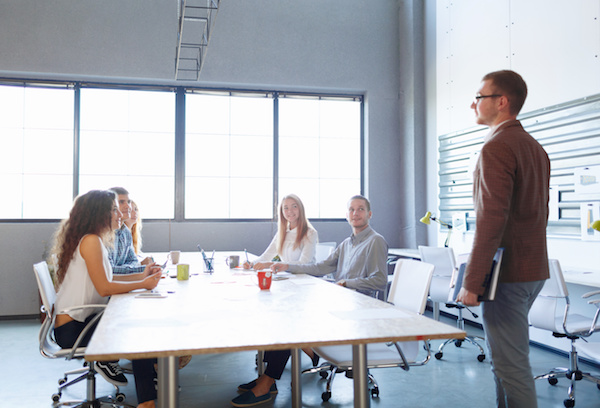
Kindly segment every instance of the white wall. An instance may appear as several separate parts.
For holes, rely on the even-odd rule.
[[[595,94],[600,93],[600,0],[567,1],[563,0],[464,0],[458,1],[438,0],[436,10],[437,25],[436,74],[437,88],[434,101],[429,101],[430,110],[435,109],[436,117],[430,116],[428,137],[430,141],[444,134],[474,126],[473,113],[469,108],[483,75],[489,72],[502,69],[511,69],[521,74],[528,85],[529,95],[522,112],[527,112]],[[574,268],[600,271],[597,261],[598,243],[555,237],[548,237],[549,256],[560,260],[564,270]],[[456,253],[469,252],[473,239],[473,232],[453,234],[451,244]],[[563,341],[552,339],[550,334],[533,332],[532,339],[566,349],[570,346]],[[428,178],[428,208],[437,208],[437,175],[434,184],[431,173]],[[572,300],[577,299],[592,287],[577,285],[569,285]],[[575,301],[573,311],[589,315],[595,311],[594,307]],[[430,235],[430,245],[443,245],[445,233]],[[429,163],[434,163],[437,153],[432,146],[428,146]]]
[[[576,2],[561,0],[484,0],[463,0],[459,1],[437,0],[437,49],[436,53],[437,79],[435,131],[431,122],[428,139],[474,126],[474,117],[470,106],[483,75],[494,70],[511,69],[521,73],[528,85],[529,95],[522,111],[527,112],[594,94],[600,93],[600,0],[587,0]],[[594,267],[594,249],[598,244],[550,237],[549,242],[550,256],[560,259],[562,263],[575,267]],[[468,252],[472,239],[472,233],[462,236],[455,234],[452,243],[461,251]],[[438,208],[434,190],[437,186],[428,182],[430,208]],[[444,242],[445,233],[433,238],[434,243]],[[430,146],[429,151],[430,157],[437,154]]]
[[[422,135],[405,134],[399,123],[399,112],[403,111],[399,96],[405,92],[399,78],[400,41],[398,28],[413,17],[404,9],[411,9],[413,3],[390,0],[367,2],[360,0],[259,0],[255,1],[228,0],[221,1],[200,81],[197,85],[290,90],[347,91],[364,93],[366,101],[365,130],[366,178],[365,192],[372,202],[374,215],[372,221],[374,228],[384,235],[391,246],[415,246],[414,234],[416,219],[402,216],[406,198],[424,194],[409,190],[405,180],[416,173],[402,163],[404,137],[410,137],[423,145]],[[11,77],[86,80],[110,82],[174,84],[174,65],[177,25],[177,1],[153,2],[151,6],[144,0],[114,1],[79,0],[54,0],[47,2],[32,0],[0,0],[0,67],[0,77]],[[41,259],[44,249],[42,242],[49,240],[56,224],[0,223],[0,316],[35,314],[37,310],[37,290],[30,266]],[[172,223],[146,223],[144,230],[145,251],[162,251],[170,249],[194,250],[198,243],[210,249],[244,249],[259,253],[268,244],[274,232],[272,223]],[[340,241],[351,233],[347,223],[315,223],[322,241]],[[404,77],[405,83],[412,84],[411,77]]]

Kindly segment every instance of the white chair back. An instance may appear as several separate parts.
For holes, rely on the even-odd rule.
[[[434,276],[440,276],[451,277],[456,267],[456,260],[452,248],[446,247],[440,247],[420,246],[418,247],[421,258],[421,261],[435,265]]]
[[[562,324],[562,314],[557,317],[557,308],[560,303],[562,311],[568,297],[568,292],[565,280],[558,260],[550,258],[549,263],[550,278],[546,282],[532,306],[529,313],[529,318],[530,324],[534,327],[560,333],[563,331]]]
[[[429,295],[433,302],[442,303],[448,302],[453,273],[456,268],[456,263],[454,253],[451,247],[439,247],[419,246],[419,250],[421,257],[421,261],[426,262],[435,266],[434,273],[430,287]]]
[[[40,293],[41,298],[44,309],[43,311],[51,315],[54,304],[56,300],[56,292],[50,273],[47,263],[44,261],[33,265],[34,272]]]
[[[336,242],[324,242],[320,243],[316,244],[315,252],[315,256],[316,262],[320,262],[328,258],[331,253],[335,250],[336,246]]]
[[[434,265],[427,263],[414,260],[402,259],[397,261],[391,286],[388,301],[398,307],[418,313],[423,314],[425,310],[429,289],[434,269]]]

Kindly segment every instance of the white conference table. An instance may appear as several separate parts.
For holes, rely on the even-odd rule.
[[[182,281],[167,277],[162,280],[155,290],[165,297],[141,297],[139,292],[112,296],[88,346],[85,357],[87,361],[148,358],[158,358],[158,407],[178,408],[178,356],[256,350],[292,349],[292,407],[302,407],[300,380],[300,350],[306,347],[345,344],[353,345],[354,377],[354,407],[368,407],[370,403],[367,378],[366,343],[431,339],[464,338],[466,333],[454,327],[408,311],[400,311],[391,305],[314,277],[306,275],[277,274],[269,290],[259,290],[254,272],[228,268],[224,263],[228,254],[239,254],[241,262],[244,258],[243,252],[220,252],[216,253],[216,271],[212,274],[203,273],[201,253],[181,253],[180,263],[190,263],[190,280]],[[156,261],[162,263],[166,258],[166,254],[155,254]],[[169,274],[176,269],[168,265]]]

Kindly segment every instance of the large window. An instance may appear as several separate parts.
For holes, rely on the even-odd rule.
[[[279,192],[281,197],[291,193],[297,194],[303,201],[309,218],[340,218],[340,208],[344,208],[349,197],[361,192],[361,103],[353,100],[331,100],[319,98],[284,97],[279,99]]]
[[[273,99],[252,95],[240,96],[195,94],[191,93],[186,95],[186,139],[185,218],[234,218],[271,218],[273,209]]]
[[[158,92],[131,90],[85,88],[81,90],[80,156],[79,192],[83,193],[92,189],[105,189],[117,186],[125,187],[136,201],[144,218],[174,218],[174,194],[175,128],[175,94],[171,92]]]
[[[46,88],[15,86],[0,86],[0,149],[2,156],[0,163],[0,189],[3,193],[3,198],[0,202],[0,219],[56,219],[66,217],[70,209],[73,197],[73,137],[74,91],[64,86],[57,88]]]
[[[281,197],[292,192],[302,198],[309,218],[342,218],[339,211],[349,196],[361,192],[363,167],[361,154],[362,98],[358,96],[313,95],[272,92],[234,91],[156,87],[112,87],[96,84],[56,83],[30,85],[0,84],[0,147],[5,154],[0,164],[0,187],[6,194],[0,205],[0,219],[59,219],[67,216],[75,196],[93,189],[105,189],[115,186],[125,187],[138,205],[145,219],[273,219]]]

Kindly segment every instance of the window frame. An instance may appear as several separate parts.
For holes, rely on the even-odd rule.
[[[43,80],[16,78],[0,78],[0,86],[56,88],[68,88],[74,90],[73,168],[73,200],[79,195],[80,167],[80,153],[81,90],[87,88],[171,92],[175,94],[175,132],[174,204],[174,218],[150,218],[143,221],[205,222],[211,223],[252,222],[268,222],[276,220],[279,201],[279,120],[278,99],[288,97],[327,100],[351,100],[360,103],[360,138],[359,142],[360,156],[360,167],[359,193],[363,195],[365,182],[364,123],[365,99],[364,94],[354,93],[306,92],[295,91],[233,88],[190,86],[156,85],[144,84],[77,81]],[[273,99],[273,177],[272,218],[184,218],[185,194],[185,99],[187,93],[196,93],[217,94],[233,96],[264,95]],[[0,223],[53,223],[61,220],[44,218],[0,218]],[[345,221],[344,216],[337,218],[313,218],[320,222]]]

